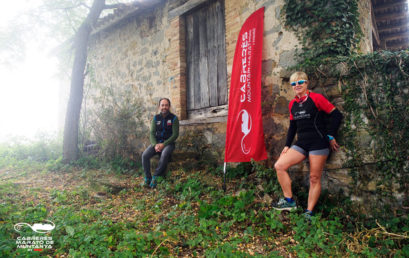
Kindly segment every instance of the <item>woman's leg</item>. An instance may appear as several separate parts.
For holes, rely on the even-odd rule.
[[[310,185],[307,210],[313,211],[314,208],[319,198],[321,191],[321,177],[322,173],[326,160],[328,156],[326,155],[311,155],[310,153],[309,157],[310,167]]]
[[[304,160],[306,156],[299,152],[291,148],[286,152],[286,153],[281,155],[277,161],[274,166],[276,170],[278,179],[279,182],[283,191],[284,197],[290,198],[294,197],[292,195],[291,184],[291,180],[287,172],[288,168],[289,168],[294,165],[299,163]]]

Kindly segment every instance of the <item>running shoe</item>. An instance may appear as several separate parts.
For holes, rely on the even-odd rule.
[[[149,178],[145,177],[144,179],[144,183],[143,181],[142,186],[146,187],[150,187],[151,182],[151,178]]]
[[[273,205],[273,208],[277,210],[284,210],[291,211],[297,209],[296,203],[295,201],[291,202],[289,202],[283,198],[281,198],[278,203]]]
[[[307,210],[306,209],[304,213],[303,216],[304,214],[304,219],[309,223],[311,222],[311,218],[314,216],[314,212]]]
[[[154,175],[150,183],[150,187],[152,188],[156,188],[157,182],[157,177],[155,176]]]

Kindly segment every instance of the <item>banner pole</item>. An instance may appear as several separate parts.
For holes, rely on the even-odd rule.
[[[226,164],[228,163],[224,162],[224,166],[223,175],[224,173],[223,178],[223,189],[225,193],[226,191]]]

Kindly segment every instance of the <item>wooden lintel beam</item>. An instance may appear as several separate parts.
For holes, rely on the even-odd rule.
[[[176,8],[169,11],[168,15],[168,19],[169,21],[176,17],[180,16],[198,6],[202,4],[207,2],[207,0],[189,0],[184,4]]]

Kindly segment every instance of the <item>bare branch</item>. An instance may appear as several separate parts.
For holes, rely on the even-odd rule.
[[[383,232],[383,234],[393,237],[404,239],[409,239],[409,236],[404,234],[405,235],[403,235],[392,233],[387,232],[387,231],[383,226],[379,224],[377,220],[376,219],[376,223],[378,226]]]
[[[75,33],[74,34],[76,33],[77,29],[74,25],[71,19],[69,18],[70,16],[68,12],[68,9],[65,9],[64,12],[67,17],[67,19],[69,23],[70,26]]]
[[[87,9],[91,9],[92,8],[85,3],[81,3],[77,6],[83,6],[87,8]]]
[[[61,10],[66,11],[70,10],[75,9],[81,6],[88,8],[86,9],[91,9],[91,7],[90,7],[84,3],[80,3],[75,5],[64,7],[60,7],[50,8],[50,10]]]
[[[383,125],[383,126],[388,127],[381,121],[383,120],[378,119],[378,113],[374,111],[369,101],[367,91],[368,81],[368,77],[366,73],[363,74],[360,70],[358,66],[354,60],[354,65],[357,69],[361,75],[363,82],[362,84],[359,84],[361,88],[366,101],[366,103],[369,107],[372,114],[376,121]]]
[[[126,6],[126,4],[120,3],[119,4],[115,4],[105,5],[104,9],[114,9],[124,7]]]

